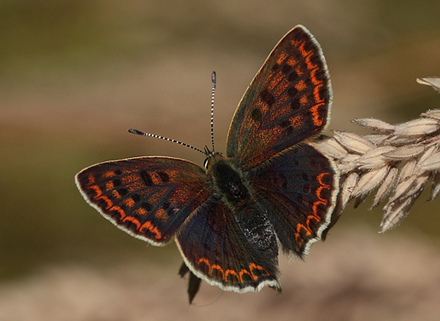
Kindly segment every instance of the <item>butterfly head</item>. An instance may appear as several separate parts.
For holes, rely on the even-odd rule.
[[[227,157],[222,154],[222,153],[211,151],[205,146],[205,155],[207,156],[204,162],[204,166],[206,170],[209,170],[213,164],[217,162],[222,159],[224,159]]]

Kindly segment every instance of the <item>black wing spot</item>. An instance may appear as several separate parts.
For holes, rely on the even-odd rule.
[[[128,194],[128,190],[125,188],[121,188],[117,190],[120,195],[123,196],[127,195]]]
[[[145,202],[141,205],[142,207],[143,208],[148,211],[151,211],[153,207],[149,202]]]
[[[131,197],[135,203],[139,202],[141,199],[140,195],[138,194],[133,194]]]
[[[295,96],[298,94],[298,90],[294,87],[290,87],[287,92],[290,97],[294,97]]]
[[[257,108],[253,109],[251,113],[251,117],[254,121],[259,122],[261,122],[262,118],[262,113],[260,108]]]
[[[169,182],[170,178],[168,174],[164,172],[158,172],[158,174],[160,178],[162,181],[162,182],[166,183]]]
[[[292,71],[288,76],[288,80],[291,82],[296,80],[298,78],[298,74],[294,71]]]
[[[283,64],[282,71],[284,74],[288,74],[292,69],[292,66],[291,66],[287,64],[285,64],[284,66]]]
[[[294,98],[291,103],[290,106],[293,111],[297,111],[301,106],[300,100],[298,98]]]
[[[147,171],[144,170],[140,172],[141,177],[144,182],[146,186],[153,186],[154,184],[151,178],[151,177]]]
[[[165,201],[164,203],[163,201],[162,207],[165,211],[166,210],[170,208],[171,204],[169,201]]]
[[[282,128],[286,128],[287,127],[291,125],[289,124],[291,124],[289,120],[285,120],[281,122],[280,125]]]
[[[260,92],[260,97],[263,102],[269,105],[272,105],[275,101],[275,99],[273,95],[266,89],[264,89],[264,90]]]

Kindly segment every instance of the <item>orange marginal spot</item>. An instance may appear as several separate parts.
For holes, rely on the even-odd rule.
[[[115,211],[119,213],[121,219],[126,216],[125,213],[120,207],[112,205],[114,204],[107,196],[103,195],[101,190],[98,185],[93,185],[89,187],[96,193],[95,197],[93,197],[93,200],[102,200],[108,205],[104,208],[107,210]]]
[[[128,216],[126,217],[121,221],[126,222],[127,222],[127,221],[132,223],[132,224],[136,225],[136,230],[140,230],[140,225],[141,227],[140,221],[135,218],[131,216]]]
[[[323,173],[319,175],[318,174],[317,178],[321,186],[317,189],[316,197],[317,196],[319,200],[319,201],[314,202],[313,207],[313,211],[315,215],[315,216],[319,218],[318,211],[318,205],[321,204],[325,205],[327,204],[327,200],[322,198],[320,194],[323,189],[330,189],[330,186],[326,184],[324,184],[322,180],[325,175],[330,175],[327,173]]]
[[[319,103],[324,102],[324,99],[320,97],[320,91],[319,93],[320,88],[324,85],[321,84],[317,86],[314,89],[314,94],[313,92],[314,98],[316,103]]]
[[[98,185],[91,185],[89,188],[93,190],[95,193],[96,194],[95,196],[98,200],[101,197],[102,193],[102,192]]]
[[[281,53],[277,61],[275,62],[280,65],[283,64],[284,61],[288,55],[285,53]]]
[[[303,95],[300,99],[300,103],[302,107],[303,106],[307,104],[308,103],[308,99],[307,95]]]
[[[309,230],[312,230],[311,225],[312,227],[312,220],[316,220],[314,221],[319,224],[319,223],[321,220],[321,218],[316,216],[315,214],[313,215],[309,215],[307,218],[306,222]]]
[[[297,68],[295,68],[295,72],[299,75],[297,76],[302,76],[304,74],[303,71],[302,71],[300,66],[297,66]]]
[[[238,276],[237,272],[236,272],[233,270],[227,269],[225,272],[221,266],[216,264],[211,266],[210,262],[206,259],[204,258],[202,258],[198,260],[197,264],[199,265],[202,263],[206,264],[208,267],[209,271],[209,275],[212,276],[213,270],[215,269],[219,271],[222,275],[222,279],[227,283],[228,283],[228,277],[229,275],[233,275],[241,282],[243,282],[241,277]]]
[[[317,68],[315,69],[310,72],[310,76],[311,80],[314,85],[322,84],[322,81],[316,78],[316,73],[319,72],[323,72]]]
[[[106,189],[107,191],[110,190],[114,189],[114,185],[112,181],[107,181],[105,184]]]
[[[200,265],[200,263],[205,263],[209,268],[210,269],[211,267],[209,262],[206,258],[202,258],[198,260],[197,264]]]
[[[211,276],[213,273],[213,271],[214,269],[219,271],[222,275],[222,279],[224,279],[226,281],[224,272],[222,268],[218,265],[215,264],[211,266],[210,271]]]
[[[249,264],[249,268],[253,276],[253,278],[258,279],[258,276],[255,276],[253,272],[251,271],[255,270],[264,271],[265,275],[268,276],[270,275],[268,271],[264,268],[263,267],[258,265],[254,263],[250,263],[252,264]]]
[[[301,91],[307,88],[307,86],[303,80],[300,80],[295,86],[295,88],[299,91]]]
[[[119,213],[121,221],[122,220],[123,220],[126,215],[124,211],[125,210],[123,210],[118,206],[112,206],[107,210],[114,211],[115,211]],[[106,199],[108,199],[104,196],[100,197],[105,200]]]
[[[168,216],[166,211],[164,209],[160,208],[159,207],[155,213],[155,217],[159,219],[166,220],[168,220]]]
[[[229,274],[234,276],[238,279],[240,283],[244,283],[243,276],[243,275],[247,274],[253,281],[257,281],[259,276],[255,275],[252,271],[255,270],[264,271],[264,274],[268,276],[270,275],[268,271],[264,268],[261,266],[257,265],[254,263],[250,263],[249,266],[250,273],[247,269],[242,269],[238,274],[235,270],[229,269],[228,268],[225,272],[223,269],[220,265],[215,264],[211,266],[210,262],[205,258],[204,258],[199,259],[197,263],[199,266],[202,262],[203,263],[207,265],[209,269],[209,274],[212,275],[214,269],[219,271],[222,275],[223,280],[227,283],[229,283],[228,278]]]
[[[292,56],[293,57],[289,57],[289,58],[286,62],[286,64],[293,67],[296,63],[297,65],[297,60],[294,60],[296,59]]]
[[[138,208],[136,211],[137,214],[141,216],[143,216],[147,214],[147,211],[146,210],[142,208]]]
[[[246,274],[250,276],[253,281],[257,280],[256,279],[256,277],[248,271],[246,269],[242,269],[239,273],[239,279],[241,283],[244,283],[243,279],[243,275]]]
[[[300,46],[298,46],[298,49],[300,53],[304,58],[308,56],[308,54],[309,56],[311,52],[306,51],[304,48],[305,42],[302,42]],[[307,58],[306,61],[307,63]]]
[[[126,206],[130,208],[134,206],[135,204],[134,200],[132,198],[128,198],[123,201],[123,202]]]
[[[310,74],[314,73],[314,72],[318,67],[314,64],[313,64],[311,60],[310,61],[311,54],[310,57],[307,57],[306,60],[307,69],[310,70]],[[312,78],[313,80],[313,77]]]
[[[110,178],[115,176],[117,175],[113,172],[115,171],[107,171],[103,173],[103,177],[108,178]]]
[[[325,120],[321,118],[319,114],[319,108],[325,104],[321,103],[315,105],[310,108],[313,119],[313,123],[317,126],[322,126],[324,121]]]
[[[143,232],[144,228],[145,229],[154,234],[155,234],[155,238],[159,240],[160,239],[162,238],[161,232],[149,221],[147,221],[139,228],[139,232]]]
[[[309,236],[313,233],[312,232],[309,228],[302,224],[297,224],[296,228],[295,237],[295,238],[299,244],[298,240],[301,239],[303,239],[301,231],[305,231],[305,235],[308,236]]]
[[[96,185],[91,186],[89,187],[94,190],[96,194],[96,196],[92,199],[97,200],[102,200],[108,205],[104,208],[106,209],[110,209],[113,205],[113,202],[107,197],[103,195],[101,189]]]
[[[240,278],[236,271],[229,269],[228,268],[225,272],[224,279],[227,283],[228,281],[228,276],[231,275],[235,276],[237,279],[238,280],[241,282]]]

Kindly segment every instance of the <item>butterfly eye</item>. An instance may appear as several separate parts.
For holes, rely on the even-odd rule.
[[[205,169],[209,169],[208,168],[209,161],[211,157],[207,157],[204,161],[204,165]]]

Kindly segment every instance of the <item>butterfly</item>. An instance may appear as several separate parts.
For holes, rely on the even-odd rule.
[[[328,124],[332,100],[332,89],[326,64],[320,45],[305,27],[298,25],[286,34],[275,47],[247,89],[233,117],[227,138],[227,150],[224,154],[205,148],[206,161],[203,168],[187,160],[160,156],[140,157],[100,163],[84,169],[76,175],[76,184],[86,201],[119,228],[135,237],[157,246],[163,246],[174,240],[185,262],[179,272],[182,276],[190,271],[189,292],[191,302],[198,290],[201,279],[224,290],[240,292],[258,291],[266,285],[280,290],[278,259],[280,251],[290,256],[303,258],[313,243],[322,238],[330,223],[338,190],[338,171],[332,160],[321,152],[312,142]]]

